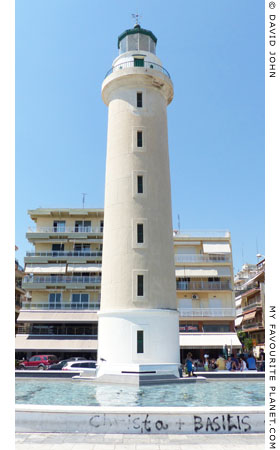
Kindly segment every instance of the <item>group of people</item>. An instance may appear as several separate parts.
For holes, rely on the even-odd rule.
[[[198,361],[193,361],[191,352],[189,352],[186,359],[184,369],[185,367],[185,374],[188,376],[196,376],[194,371],[199,370],[198,367],[204,366],[204,370],[221,370],[238,371],[257,370],[256,358],[254,356],[251,351],[248,355],[240,354],[237,357],[233,352],[226,360],[221,353],[217,359],[213,358],[209,360],[209,355],[205,354],[204,357],[204,365]],[[265,370],[265,355],[263,349],[261,349],[259,358],[261,363],[259,368],[260,372]]]

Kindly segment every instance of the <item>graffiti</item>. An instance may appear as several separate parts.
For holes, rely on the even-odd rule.
[[[167,417],[148,414],[119,414],[117,415],[104,413],[95,415],[90,417],[89,422],[90,426],[97,432],[101,432],[107,430],[113,432],[113,430],[131,433],[139,433],[143,434],[156,433],[180,433],[189,432],[198,434],[199,433],[246,433],[252,431],[252,427],[249,415],[233,414],[224,414],[207,416],[207,414],[201,415],[184,415],[180,416],[176,415]]]

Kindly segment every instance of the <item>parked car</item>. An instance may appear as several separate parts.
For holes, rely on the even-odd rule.
[[[73,371],[85,372],[89,372],[92,374],[96,372],[96,361],[82,360],[84,361],[76,361],[68,362],[63,366],[62,370]]]
[[[57,362],[58,360],[56,356],[54,355],[34,355],[28,360],[26,360],[20,361],[18,369],[22,370],[26,369],[30,370],[34,369],[43,370],[48,369],[50,365]]]
[[[49,370],[62,370],[62,369],[67,362],[76,361],[80,361],[78,360],[84,361],[84,358],[80,357],[73,357],[71,358],[59,361],[58,363],[52,364],[49,366]]]

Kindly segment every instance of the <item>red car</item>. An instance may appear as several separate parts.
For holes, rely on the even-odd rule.
[[[50,365],[55,363],[59,361],[55,355],[34,355],[36,356],[32,356],[29,360],[20,362],[19,367],[20,370],[29,369],[29,370],[36,369],[43,370],[47,369]]]

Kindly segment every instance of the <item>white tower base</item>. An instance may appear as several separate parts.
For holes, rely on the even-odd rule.
[[[178,312],[174,310],[158,309],[132,309],[130,310],[108,311],[98,313],[99,319],[99,328],[98,369],[96,381],[110,383],[134,384],[138,385],[177,381],[179,376],[179,361],[178,342],[179,338],[178,327]],[[137,342],[137,331],[143,331],[143,347],[139,349]],[[121,349],[118,345],[120,341],[122,344]]]

